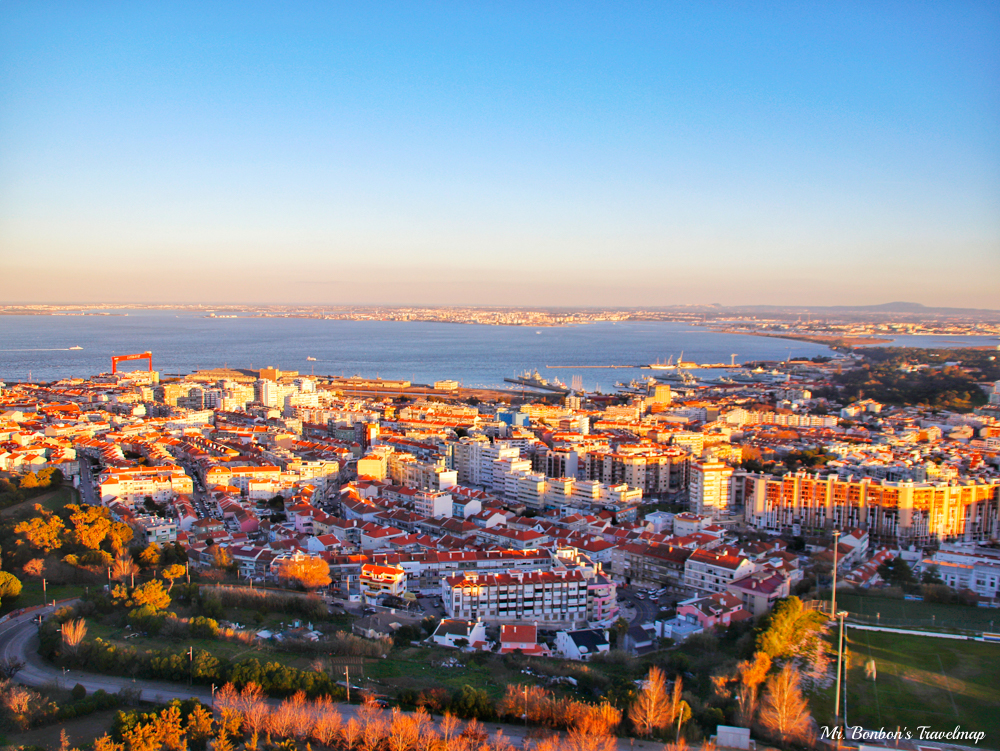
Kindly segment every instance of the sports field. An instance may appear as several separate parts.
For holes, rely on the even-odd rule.
[[[990,631],[1000,628],[1000,609],[980,608],[954,604],[943,604],[868,595],[860,595],[838,592],[838,609],[848,610],[852,618],[871,625],[918,628],[929,630],[955,630]]]
[[[847,682],[847,721],[850,726],[861,725],[866,728],[893,730],[898,726],[916,731],[917,726],[928,725],[934,730],[949,731],[960,725],[962,730],[986,732],[985,739],[977,746],[1000,750],[1000,644],[875,632],[848,628],[848,647],[851,653]],[[814,698],[814,702],[824,702],[832,708],[833,689]],[[877,672],[874,680],[867,678],[865,664],[874,658]],[[822,722],[825,715],[815,703],[814,713]],[[977,745],[969,741],[959,745]]]

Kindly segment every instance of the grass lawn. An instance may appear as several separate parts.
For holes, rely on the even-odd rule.
[[[43,604],[43,593],[41,580],[22,578],[22,591],[18,598],[4,598],[0,606],[0,615],[8,613],[16,609]],[[50,603],[53,599],[58,600],[80,596],[84,594],[84,585],[55,585],[48,583],[46,592],[45,601]]]
[[[4,509],[0,512],[0,516],[19,518],[29,516],[35,504],[39,504],[51,511],[55,511],[70,503],[76,503],[80,501],[79,492],[71,486],[65,485],[54,491],[40,495]]]
[[[133,632],[127,629],[107,625],[88,619],[87,624],[88,628],[87,639],[92,640],[96,638],[121,646],[131,646],[141,651],[150,650],[185,651],[190,647],[208,652],[219,658],[236,662],[253,656],[263,663],[274,662],[305,669],[316,656],[282,651],[263,644],[249,645],[221,640],[207,639],[187,639],[177,640],[168,638],[142,637],[124,638]]]
[[[1000,627],[1000,611],[990,608],[981,608],[959,605],[932,603],[883,597],[842,593],[838,592],[838,606],[874,625],[879,624],[887,626],[916,627],[932,630],[936,628],[943,630],[953,629],[987,631]]]
[[[468,685],[487,691],[494,700],[502,696],[508,683],[517,683],[518,677],[529,678],[504,666],[502,658],[492,657],[482,664],[470,662],[464,666],[446,668],[434,665],[447,658],[462,656],[455,650],[440,650],[412,647],[398,652],[393,652],[387,659],[366,659],[363,667],[365,679],[387,689],[395,690],[408,689],[419,690],[433,688],[445,688],[450,692]]]
[[[917,726],[930,725],[932,730],[952,730],[957,724],[965,731],[984,731],[986,735],[980,747],[1000,749],[1000,684],[1000,644],[865,631],[847,628],[847,640],[851,655],[847,679],[847,718],[849,725],[895,731],[896,727],[909,728],[915,735]],[[834,696],[834,687],[812,695],[810,704],[820,725],[829,722]],[[875,659],[877,674],[875,682],[865,676],[865,665],[869,659]]]

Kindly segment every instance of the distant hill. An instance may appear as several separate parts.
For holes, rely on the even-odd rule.
[[[794,306],[766,305],[734,306],[730,309],[746,311],[775,311],[791,312],[796,311],[822,313],[858,314],[871,313],[889,313],[935,315],[950,315],[995,314],[1000,312],[994,309],[961,308],[945,307],[930,307],[914,302],[897,301],[881,304],[857,306]]]

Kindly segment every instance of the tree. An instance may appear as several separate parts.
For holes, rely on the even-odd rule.
[[[73,527],[73,538],[76,543],[90,550],[97,550],[108,536],[112,527],[112,521],[110,517],[110,512],[107,508],[87,505],[73,505],[65,506],[71,513],[69,520]]]
[[[162,610],[169,606],[171,599],[168,593],[164,589],[161,581],[157,580],[152,580],[136,586],[131,594],[130,600],[128,606],[135,608],[150,607],[154,610]]]
[[[186,569],[184,565],[180,564],[172,564],[172,565],[165,567],[161,573],[164,579],[169,580],[168,593],[172,590],[175,580],[185,575]]]
[[[20,595],[22,588],[22,583],[16,576],[5,571],[0,571],[0,599],[4,600],[8,598],[15,598]]]
[[[287,584],[294,583],[308,590],[312,590],[329,585],[331,581],[329,565],[324,559],[318,556],[306,556],[286,559],[279,562],[277,577]]]
[[[76,654],[80,645],[87,634],[86,620],[81,618],[63,623],[61,627],[61,637],[64,651],[70,654]]]
[[[754,652],[753,659],[740,662],[737,666],[738,680],[739,686],[737,690],[737,722],[744,727],[751,727],[757,708],[759,687],[764,681],[771,666],[771,659],[765,652]]]
[[[223,570],[230,570],[234,568],[234,562],[232,556],[226,547],[217,544],[211,546],[213,566],[218,569]]]
[[[799,598],[794,596],[779,601],[769,615],[757,637],[757,649],[773,659],[791,654],[803,641],[808,636],[818,630],[827,617],[820,612],[806,609]]]
[[[124,551],[125,547],[132,539],[134,534],[132,528],[128,525],[122,522],[113,521],[108,533],[108,538],[110,542],[112,549],[116,555],[121,555]]]
[[[62,537],[65,527],[61,519],[37,504],[33,507],[37,515],[14,526],[14,532],[23,538],[18,540],[18,544],[27,544],[41,551],[46,555],[62,546]]]
[[[763,727],[783,744],[789,741],[804,741],[808,739],[811,731],[811,717],[807,703],[800,690],[800,674],[790,663],[786,664],[780,672],[768,679],[765,695],[760,713],[760,721]]]
[[[901,558],[897,557],[890,560],[880,565],[877,570],[878,575],[885,581],[891,585],[905,588],[916,583],[916,579],[910,566]]]
[[[622,648],[622,640],[629,628],[629,623],[623,617],[619,617],[612,626],[610,634],[613,645],[618,648]]]
[[[138,556],[139,563],[146,568],[154,567],[159,565],[161,556],[161,551],[159,547],[156,543],[151,543],[141,551]]]
[[[28,561],[22,568],[22,570],[25,574],[33,576],[41,576],[44,572],[44,560],[40,558],[35,558]]]
[[[194,708],[188,716],[185,728],[187,737],[190,744],[196,748],[204,748],[207,740],[211,737],[212,731],[212,715],[199,703]]]
[[[664,676],[661,670],[655,666],[650,669],[643,687],[628,712],[629,719],[638,733],[644,736],[649,736],[656,730],[666,727],[671,720],[671,711],[670,700],[667,694]]]
[[[115,560],[111,567],[111,577],[116,580],[123,581],[128,580],[140,571],[138,566],[131,557],[121,552]]]
[[[921,577],[921,584],[943,584],[943,581],[940,575],[940,571],[938,565],[931,565],[928,569],[924,571]]]

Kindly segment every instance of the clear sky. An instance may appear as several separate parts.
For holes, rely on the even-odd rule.
[[[70,2],[25,0],[0,3],[0,302],[45,301],[388,303],[604,305],[733,304],[866,304],[904,300],[940,305],[1000,308],[1000,4],[993,2],[539,2]]]

